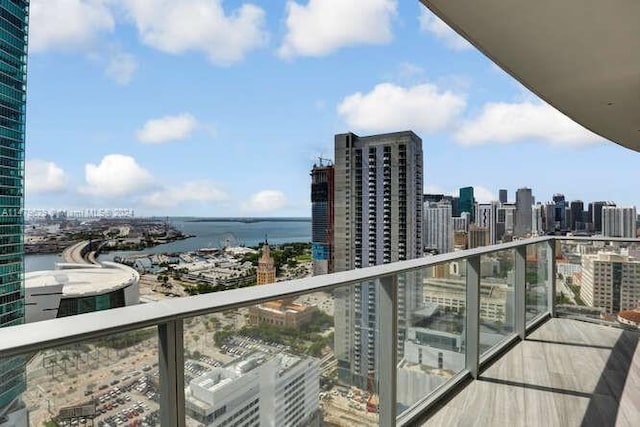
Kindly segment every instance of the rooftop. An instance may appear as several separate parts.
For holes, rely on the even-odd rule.
[[[97,295],[127,287],[139,280],[139,274],[133,269],[121,264],[110,262],[103,262],[102,266],[87,264],[58,264],[59,269],[30,272],[25,274],[25,288],[36,288],[63,284],[63,296],[84,296]]]

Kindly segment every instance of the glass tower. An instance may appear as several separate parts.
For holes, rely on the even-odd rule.
[[[28,18],[29,0],[0,0],[0,327],[16,325],[24,322],[23,255],[24,152],[25,136],[25,112],[26,98]],[[20,358],[0,359],[0,420],[25,389],[25,378],[24,361],[21,357]]]

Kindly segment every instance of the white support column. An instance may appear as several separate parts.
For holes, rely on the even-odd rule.
[[[387,276],[380,278],[379,307],[379,335],[377,345],[380,345],[378,366],[380,370],[378,377],[379,411],[379,426],[392,427],[396,425],[397,389],[397,374],[396,370],[397,362],[397,276]]]
[[[466,336],[466,367],[471,374],[473,379],[477,379],[479,374],[479,324],[480,320],[479,316],[480,290],[480,255],[467,258],[466,264]]]
[[[556,248],[556,243],[561,241],[554,239],[547,241],[548,255],[548,263],[547,268],[549,277],[548,296],[548,309],[551,317],[556,317]]]
[[[159,360],[158,360],[160,383],[160,394],[159,398],[160,414],[160,422],[162,427],[185,427],[185,414],[184,409],[185,405],[184,388],[184,358],[183,335],[183,320],[174,320],[158,325]]]
[[[527,246],[520,246],[515,249],[515,285],[514,296],[515,302],[514,306],[515,324],[515,331],[522,341],[525,339],[526,331],[526,252]]]

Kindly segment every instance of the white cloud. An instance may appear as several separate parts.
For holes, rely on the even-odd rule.
[[[419,19],[420,29],[424,32],[428,32],[434,35],[435,37],[444,42],[447,47],[454,50],[463,50],[472,49],[473,47],[467,40],[462,37],[444,22],[425,7],[421,6],[422,10]]]
[[[288,58],[296,56],[324,56],[342,47],[360,44],[386,44],[392,40],[391,20],[396,14],[397,0],[309,0],[306,5],[299,4],[295,1],[289,0],[287,4],[287,14],[286,23],[288,31],[283,43],[278,52],[281,57]]]
[[[498,200],[498,198],[495,193],[492,192],[488,189],[481,186],[475,185],[473,186],[474,192],[474,197],[477,202],[482,203],[487,203]]]
[[[108,0],[32,0],[30,4],[29,31],[29,45],[30,53],[48,50],[63,50],[86,49],[94,43],[99,34],[112,32],[115,25],[114,17],[108,5]]]
[[[148,120],[136,133],[138,140],[144,143],[158,144],[171,141],[182,140],[190,137],[193,131],[198,125],[196,118],[190,114],[186,113],[182,113],[175,116],[166,116],[161,118]]]
[[[182,203],[195,201],[198,202],[207,202],[212,203],[227,200],[229,196],[225,191],[219,188],[216,184],[206,180],[200,181],[193,181],[185,183],[180,186],[172,186],[152,193],[144,197],[143,200],[146,205],[152,207],[161,208],[174,207]]]
[[[35,193],[57,192],[65,189],[67,182],[67,177],[63,169],[62,169],[53,162],[35,159],[25,161],[25,181],[26,193],[30,194]]]
[[[142,42],[164,52],[176,54],[188,51],[197,51],[205,53],[212,63],[220,65],[228,65],[241,60],[249,51],[264,46],[268,40],[268,35],[265,29],[265,13],[263,9],[251,4],[244,4],[227,16],[222,6],[222,0],[121,0],[136,25]]]
[[[114,51],[109,59],[105,73],[112,80],[121,85],[126,85],[130,83],[138,67],[138,63],[135,57],[131,54],[118,51]]]
[[[436,86],[429,84],[422,84],[407,88],[389,83],[377,84],[371,92],[364,94],[359,92],[344,98],[337,108],[339,114],[346,122],[348,126],[354,129],[376,132],[385,131],[395,131],[408,129],[429,133],[443,129],[451,125],[464,110],[466,103],[463,97],[448,91],[444,92],[439,90]]]
[[[498,102],[485,104],[480,114],[476,117],[462,124],[461,128],[455,133],[455,139],[459,142],[466,145],[478,145],[486,143],[511,143],[523,140],[538,140],[560,145],[583,145],[601,142],[602,138],[590,132],[547,104],[540,102],[525,101],[518,103],[510,103]]]
[[[85,172],[86,186],[79,190],[83,193],[97,196],[112,197],[116,197],[132,195],[150,187],[154,181],[152,175],[145,169],[139,165],[133,157],[119,154],[111,154],[103,157],[99,165],[91,164],[85,164]]]
[[[273,190],[264,190],[252,195],[249,200],[242,204],[242,209],[247,212],[256,213],[262,213],[275,211],[284,207],[287,203],[287,198],[281,191]]]

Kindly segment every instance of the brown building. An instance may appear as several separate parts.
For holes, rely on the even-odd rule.
[[[318,309],[314,306],[308,306],[303,304],[299,304],[282,300],[268,302],[258,305],[249,308],[249,324],[253,326],[262,325],[267,325],[297,328],[309,323],[313,320],[313,315]]]
[[[257,275],[257,285],[262,285],[266,284],[275,283],[276,279],[276,270],[275,266],[274,261],[270,254],[270,248],[266,240],[262,247],[262,254],[258,262]]]
[[[468,242],[468,248],[471,249],[475,248],[489,245],[489,229],[485,227],[478,227],[473,225],[469,227]]]

